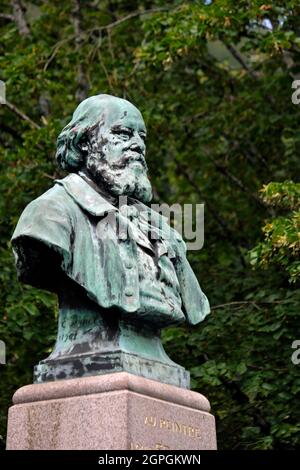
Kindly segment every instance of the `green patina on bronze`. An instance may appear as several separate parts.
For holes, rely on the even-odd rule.
[[[192,324],[202,321],[209,312],[209,304],[186,258],[186,246],[179,233],[169,226],[166,219],[146,205],[151,199],[152,194],[144,157],[146,128],[140,112],[128,101],[106,95],[99,95],[87,99],[78,106],[69,125],[63,130],[58,139],[57,159],[60,166],[70,173],[66,178],[56,181],[52,188],[27,206],[21,216],[12,238],[18,274],[21,281],[56,292],[59,300],[59,320],[57,340],[53,352],[35,368],[35,381],[39,382],[124,371],[183,387],[189,387],[189,374],[166,355],[160,340],[160,329],[187,321]]]

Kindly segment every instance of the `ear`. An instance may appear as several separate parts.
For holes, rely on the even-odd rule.
[[[84,142],[79,142],[76,146],[81,154],[84,156],[86,156],[89,152],[90,145],[89,142],[88,142],[82,141]]]
[[[74,146],[78,151],[84,158],[90,152],[91,148],[91,136],[89,132],[89,130],[84,130],[84,131],[79,134],[81,135],[77,135],[73,143]]]
[[[56,156],[59,166],[63,169],[67,171],[74,171],[81,167],[82,163],[84,160],[85,154],[80,145],[84,140],[82,142],[81,138],[83,135],[78,128],[69,125],[62,131],[58,138],[57,145],[57,151]]]

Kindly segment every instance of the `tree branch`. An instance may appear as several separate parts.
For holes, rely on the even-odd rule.
[[[239,62],[243,69],[247,71],[254,79],[257,79],[258,78],[256,74],[246,62],[243,58],[241,54],[239,52],[234,46],[223,41],[226,47],[235,59]]]
[[[214,164],[216,168],[219,172],[225,176],[232,182],[241,190],[247,194],[257,203],[262,207],[265,209],[269,210],[269,208],[267,204],[257,195],[253,193],[252,192],[243,182],[229,171],[225,166],[218,163],[213,159],[211,157],[211,160]]]
[[[14,16],[11,14],[0,13],[0,18],[9,20],[10,21],[14,21]]]
[[[104,26],[102,26],[88,30],[84,33],[91,33],[96,31],[100,32],[105,31],[111,31],[115,27],[130,19],[147,14],[155,13],[162,11],[168,11],[168,8],[162,7],[160,8],[155,8],[147,10],[135,12],[109,24]],[[76,38],[76,33],[58,42],[53,48],[50,56],[45,65],[43,70],[46,71],[48,67],[54,58],[60,48],[66,43]],[[83,33],[80,34],[83,36]]]
[[[6,100],[6,103],[5,103],[8,108],[22,119],[29,123],[31,127],[37,129],[41,129],[41,126],[40,126],[36,123],[28,116],[13,104]]]
[[[26,37],[26,36],[30,36],[30,31],[25,18],[24,11],[23,7],[20,0],[11,0],[11,4],[13,11],[13,18],[17,26],[20,35]]]
[[[213,218],[221,228],[225,235],[225,238],[231,243],[234,248],[239,250],[235,233],[231,231],[226,222],[216,210],[212,206],[208,200],[206,199],[205,204],[208,210],[211,214]],[[175,161],[178,169],[181,174],[183,174],[186,179],[194,189],[198,195],[202,196],[198,186],[189,173],[180,162],[179,163],[176,158]],[[245,262],[241,254],[239,253],[242,265],[245,265]]]
[[[73,9],[72,14],[73,25],[75,33],[75,50],[79,53],[83,43],[83,34],[81,22],[81,4],[80,0],[73,0]],[[89,86],[82,62],[80,60],[77,70],[77,75],[76,79],[77,83],[77,89],[75,95],[78,102],[82,101],[86,98],[88,94]]]
[[[142,16],[146,14],[150,14],[158,12],[167,11],[170,9],[166,7],[156,7],[158,8],[148,9],[150,10],[139,11],[133,12],[109,24],[109,25],[93,28],[87,31],[87,32],[102,31],[107,29],[111,29],[123,23],[124,22],[136,17]]]
[[[226,306],[243,305],[252,305],[257,307],[257,305],[267,305],[276,304],[295,303],[291,300],[292,301],[284,300],[279,300],[277,301],[234,301],[223,304],[221,304],[214,306],[211,307],[211,310],[215,310],[221,308],[228,307]]]
[[[258,79],[258,77],[257,73],[253,71],[251,67],[245,62],[243,58],[239,52],[234,46],[223,41],[226,47],[232,55],[240,64],[243,68],[245,70],[249,73],[250,76],[256,80]],[[274,107],[276,103],[271,95],[265,95],[266,98],[273,107]]]

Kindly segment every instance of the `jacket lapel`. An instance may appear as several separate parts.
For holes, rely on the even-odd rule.
[[[66,191],[80,207],[87,211],[91,214],[95,216],[100,216],[108,212],[117,211],[118,209],[111,204],[92,188],[85,180],[75,173],[72,173],[63,179],[54,181],[58,184],[62,185]]]

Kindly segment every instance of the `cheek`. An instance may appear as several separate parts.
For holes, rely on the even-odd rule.
[[[109,155],[112,159],[117,159],[121,157],[122,155],[125,144],[126,143],[121,141],[115,137],[110,137],[110,138],[106,140],[102,148],[105,155]]]

